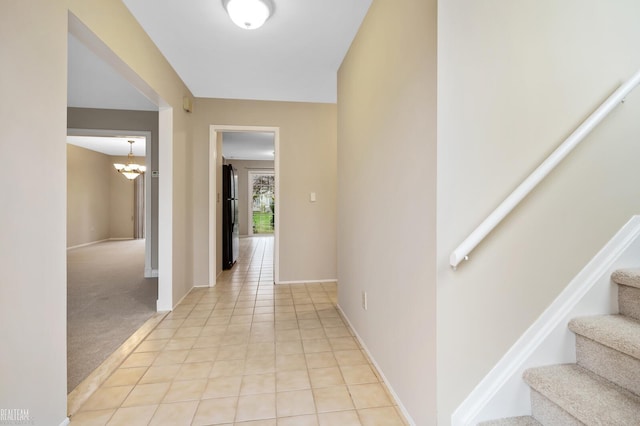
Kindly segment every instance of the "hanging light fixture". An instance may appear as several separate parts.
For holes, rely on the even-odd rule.
[[[124,175],[127,179],[132,180],[136,179],[140,175],[146,171],[146,167],[134,163],[133,146],[134,140],[127,140],[130,145],[130,151],[128,155],[128,161],[126,165],[125,164],[115,163],[114,168],[120,173]]]
[[[244,29],[252,30],[261,27],[269,17],[273,14],[274,6],[272,0],[223,0],[223,4],[232,21],[238,26]]]

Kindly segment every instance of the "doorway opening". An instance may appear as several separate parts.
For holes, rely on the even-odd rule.
[[[89,61],[83,60],[80,64],[95,63],[100,66],[102,70],[108,70],[109,78],[102,77],[104,81],[115,79],[123,80],[138,93],[158,108],[158,122],[157,149],[153,156],[158,158],[157,162],[147,169],[156,177],[162,172],[162,179],[157,179],[157,207],[158,213],[157,224],[158,232],[157,236],[158,266],[158,297],[156,305],[158,311],[170,311],[173,307],[173,287],[172,283],[173,249],[172,221],[173,177],[173,108],[167,102],[81,21],[73,14],[69,12],[68,29],[70,38],[74,38],[95,57],[96,61]],[[74,65],[70,64],[68,68],[68,76],[71,83],[74,79]],[[100,93],[91,90],[84,90],[80,92],[87,96],[96,96]],[[91,108],[124,109],[114,106],[105,106],[99,103]],[[107,87],[103,82],[86,87]],[[110,90],[107,94],[115,94],[115,90]]]
[[[157,220],[157,211],[151,208],[150,174],[145,173],[132,179],[118,172],[113,165],[133,162],[144,165],[151,171],[151,132],[90,129],[76,129],[67,130],[67,371],[68,392],[73,391],[127,339],[156,314],[158,294],[157,267],[152,267],[152,244],[156,234],[149,231]],[[94,122],[98,123],[105,110],[94,109],[89,112],[73,107],[68,114],[72,122],[89,122],[81,117],[92,113]],[[157,111],[140,111],[139,116],[150,117],[157,122]],[[131,116],[131,112],[119,115]]]
[[[149,278],[158,276],[157,257],[157,209],[152,208],[152,202],[151,173],[146,173],[132,181],[134,186],[129,191],[133,191],[131,214],[127,214],[127,208],[118,210],[118,205],[127,204],[131,198],[124,194],[129,188],[123,187],[127,180],[112,178],[111,196],[113,205],[109,213],[110,217],[117,216],[110,225],[110,233],[109,238],[127,238],[144,239],[145,253],[144,276]],[[142,161],[148,171],[152,170],[152,154],[151,131],[121,130],[83,129],[69,128],[67,140],[68,144],[111,157],[113,163],[116,159],[127,162],[128,141],[133,140],[135,148],[134,157]],[[105,239],[95,235],[91,236],[87,235],[82,239],[68,239],[69,246],[74,246],[98,239]],[[70,215],[76,210],[70,209],[68,214]],[[78,218],[85,222],[88,218]],[[128,224],[128,217],[133,217]],[[109,164],[109,171],[113,167]],[[125,190],[118,191],[118,187]],[[118,192],[122,194],[119,198]],[[151,231],[155,228],[156,232]]]
[[[217,278],[223,269],[223,250],[224,235],[225,230],[223,213],[225,205],[222,177],[223,166],[232,166],[237,176],[238,231],[240,239],[254,236],[253,210],[254,200],[250,176],[257,172],[271,174],[271,185],[265,185],[260,189],[265,191],[262,198],[258,197],[264,203],[256,205],[259,210],[265,210],[257,219],[270,226],[273,244],[273,282],[277,283],[279,278],[279,151],[279,127],[240,126],[224,126],[210,125],[209,182],[209,286],[214,286]],[[248,151],[253,147],[253,155]],[[252,145],[251,140],[258,145]],[[261,228],[265,233],[267,228]]]
[[[134,187],[126,197],[131,201],[137,193],[139,204],[137,210],[138,234],[145,239],[134,239],[133,225],[136,214],[135,207],[117,208],[117,213],[128,214],[127,226],[131,226],[131,233],[127,232],[126,241],[104,241],[120,247],[102,247],[94,235],[87,240],[93,252],[87,254],[95,259],[107,257],[104,253],[95,253],[99,249],[105,249],[115,256],[122,256],[103,268],[110,284],[122,283],[121,275],[126,274],[129,265],[133,265],[141,280],[157,276],[157,284],[153,286],[154,297],[144,298],[148,312],[172,310],[172,179],[173,109],[110,48],[73,14],[69,12],[68,29],[69,54],[68,75],[68,107],[75,112],[76,121],[87,125],[71,125],[71,115],[67,115],[69,134],[106,137],[123,136],[130,138],[142,137],[149,144],[144,162],[148,172],[138,178],[140,187],[137,192]],[[68,395],[68,413],[73,414],[95,389],[95,384],[105,379],[122,361],[122,354],[136,346],[129,343],[140,332],[136,332],[120,349],[110,354],[111,347],[101,346],[97,349],[109,357]],[[108,296],[99,300],[86,290],[86,280],[81,283],[79,306],[67,308],[67,325],[68,331],[77,318],[70,318],[73,312],[90,309],[89,303],[95,303],[97,315],[117,319],[122,317],[113,311],[101,312],[109,305],[117,310],[128,308],[126,303],[116,303]],[[146,126],[138,127],[131,115],[150,111],[155,115],[156,130]],[[143,95],[142,108],[127,107],[119,103],[127,97],[122,94]],[[108,333],[117,327],[111,327],[108,332],[93,332],[99,345],[108,340],[115,341]],[[147,246],[152,237],[157,251],[157,262],[150,261],[154,256]],[[81,256],[76,266],[89,270],[85,257]],[[129,300],[139,304],[139,292],[134,291]],[[157,178],[160,169],[163,174],[163,180],[153,179],[154,185],[150,184],[152,177]],[[113,128],[140,129],[145,130],[104,130]],[[67,348],[71,348],[72,338],[67,337]],[[151,144],[156,148],[152,152],[154,159],[151,163]],[[106,173],[115,171],[111,164]],[[67,372],[73,362],[67,361]],[[126,119],[119,120],[125,110]],[[119,173],[115,177],[127,181]],[[116,288],[112,295],[120,293]],[[126,122],[122,127],[116,123]],[[71,191],[67,188],[67,199]]]

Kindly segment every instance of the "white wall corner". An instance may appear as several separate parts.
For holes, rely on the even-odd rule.
[[[520,338],[452,414],[451,422],[452,426],[463,426],[474,425],[483,421],[531,414],[531,410],[528,387],[522,379],[522,372],[528,368],[544,365],[575,362],[575,336],[566,328],[570,319],[577,316],[617,313],[617,288],[611,283],[610,276],[615,269],[637,267],[640,256],[640,216],[633,216],[572,280],[553,302]]]
[[[66,426],[70,425],[70,420],[68,417],[66,418],[61,422],[59,426]]]
[[[384,373],[372,355],[368,348],[351,323],[349,319],[338,303],[336,306],[341,316],[346,322],[370,360],[375,367],[397,405],[410,426],[416,426],[415,422],[410,415],[400,399],[385,376]]]

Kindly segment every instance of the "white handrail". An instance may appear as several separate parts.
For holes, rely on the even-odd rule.
[[[469,253],[531,192],[592,130],[619,104],[624,101],[625,97],[640,83],[640,69],[626,82],[622,85],[605,101],[535,170],[451,253],[450,264],[455,270],[459,263],[468,258]]]

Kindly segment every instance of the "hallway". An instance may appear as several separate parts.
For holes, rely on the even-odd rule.
[[[184,299],[137,348],[71,419],[71,425],[229,425],[294,426],[405,425],[404,421],[373,366],[336,309],[336,283],[285,285],[273,286],[273,236],[241,239],[240,259],[232,269],[222,273],[215,288],[194,288]]]

